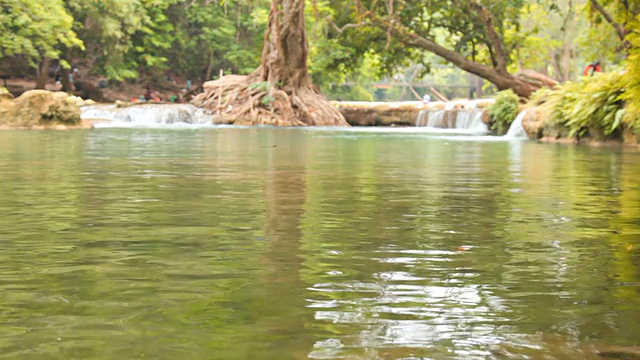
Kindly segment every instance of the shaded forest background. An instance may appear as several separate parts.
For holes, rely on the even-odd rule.
[[[305,9],[309,44],[309,70],[313,80],[329,98],[345,100],[408,100],[415,96],[397,83],[411,82],[438,86],[450,97],[466,97],[508,88],[517,88],[518,83],[499,83],[505,79],[515,78],[532,70],[562,82],[579,78],[585,65],[598,59],[606,71],[622,70],[630,51],[640,9],[640,2],[612,0],[482,0],[457,1],[453,0],[358,0],[354,1],[309,0]],[[60,73],[61,87],[68,87],[68,74],[78,67],[78,74],[95,83],[101,80],[112,89],[137,91],[149,85],[174,91],[217,78],[221,71],[225,74],[248,74],[259,65],[269,13],[269,0],[0,0],[0,75],[34,81],[37,88],[53,82],[54,72]]]

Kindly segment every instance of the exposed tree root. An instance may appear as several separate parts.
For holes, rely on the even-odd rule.
[[[281,89],[267,82],[261,81],[259,68],[249,76],[227,75],[218,80],[204,83],[204,92],[196,96],[192,102],[196,106],[204,108],[223,118],[225,122],[244,125],[306,126],[348,126],[347,122],[337,108],[330,104],[326,98],[315,89],[311,87],[302,87],[298,88],[286,87]]]

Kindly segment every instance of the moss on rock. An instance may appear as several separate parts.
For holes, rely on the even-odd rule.
[[[81,123],[79,107],[68,94],[61,92],[53,92],[42,90],[32,90],[26,92],[15,100],[5,99],[5,94],[0,95],[0,125],[16,128],[36,128],[36,127],[61,125],[70,126],[77,126]]]

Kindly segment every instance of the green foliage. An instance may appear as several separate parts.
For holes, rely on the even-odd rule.
[[[540,102],[545,101],[540,105],[553,123],[568,128],[570,137],[588,135],[595,138],[603,137],[611,134],[620,129],[624,115],[624,104],[620,97],[623,93],[624,75],[618,72],[602,74],[597,74],[591,77],[584,77],[575,82],[567,82],[558,86],[552,91],[534,96],[535,101]]]
[[[357,69],[368,52],[378,56],[380,65],[377,70],[377,75],[387,75],[410,64],[421,64],[425,70],[430,69],[433,58],[428,56],[429,52],[411,42],[409,34],[417,34],[470,61],[491,67],[495,66],[496,47],[489,38],[486,26],[472,1],[430,0],[412,0],[397,2],[393,5],[388,1],[366,0],[355,3],[348,3],[338,0],[330,0],[331,7],[335,10],[330,20],[337,25],[327,30],[327,38],[334,43],[339,43],[338,51],[342,52],[338,62],[348,69]],[[490,0],[481,2],[491,15],[496,33],[500,39],[509,61],[522,40],[520,29],[520,13],[527,1]]]
[[[624,120],[629,126],[634,128],[640,134],[640,33],[637,31],[640,30],[640,19],[636,19],[632,26],[634,30],[627,38],[631,45],[626,65],[626,73],[624,77],[625,92],[621,96],[627,102],[626,112]]]
[[[36,66],[37,62],[46,57],[56,59],[60,56],[63,47],[72,47],[83,48],[83,43],[72,29],[73,18],[65,9],[63,0],[0,0],[0,58],[19,55],[24,56],[32,66]]]
[[[236,1],[223,4],[206,0],[69,0],[66,5],[75,19],[74,28],[87,45],[87,51],[74,56],[83,57],[93,65],[92,73],[116,80],[138,77],[142,74],[151,77],[162,77],[164,71],[169,71],[172,75],[197,80],[208,80],[221,69],[228,73],[247,73],[258,67],[262,38],[267,19],[260,11],[267,7],[268,0]]]
[[[361,85],[330,85],[328,86],[322,86],[321,88],[324,95],[331,100],[346,101],[369,101],[371,102],[375,100],[373,93],[374,93],[374,89],[372,87],[369,89]]]
[[[254,90],[267,91],[270,87],[270,83],[267,81],[263,81],[261,82],[256,82],[249,85],[249,89]]]
[[[510,89],[498,93],[495,98],[495,103],[490,107],[489,112],[492,123],[491,127],[499,134],[504,134],[507,130],[518,114],[519,97]]]

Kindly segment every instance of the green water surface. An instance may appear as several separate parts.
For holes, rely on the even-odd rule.
[[[106,129],[62,132],[0,131],[0,359],[565,359],[600,358],[595,352],[640,347],[640,153],[621,150],[434,136],[406,133],[367,133],[293,129],[225,128],[193,130]]]

